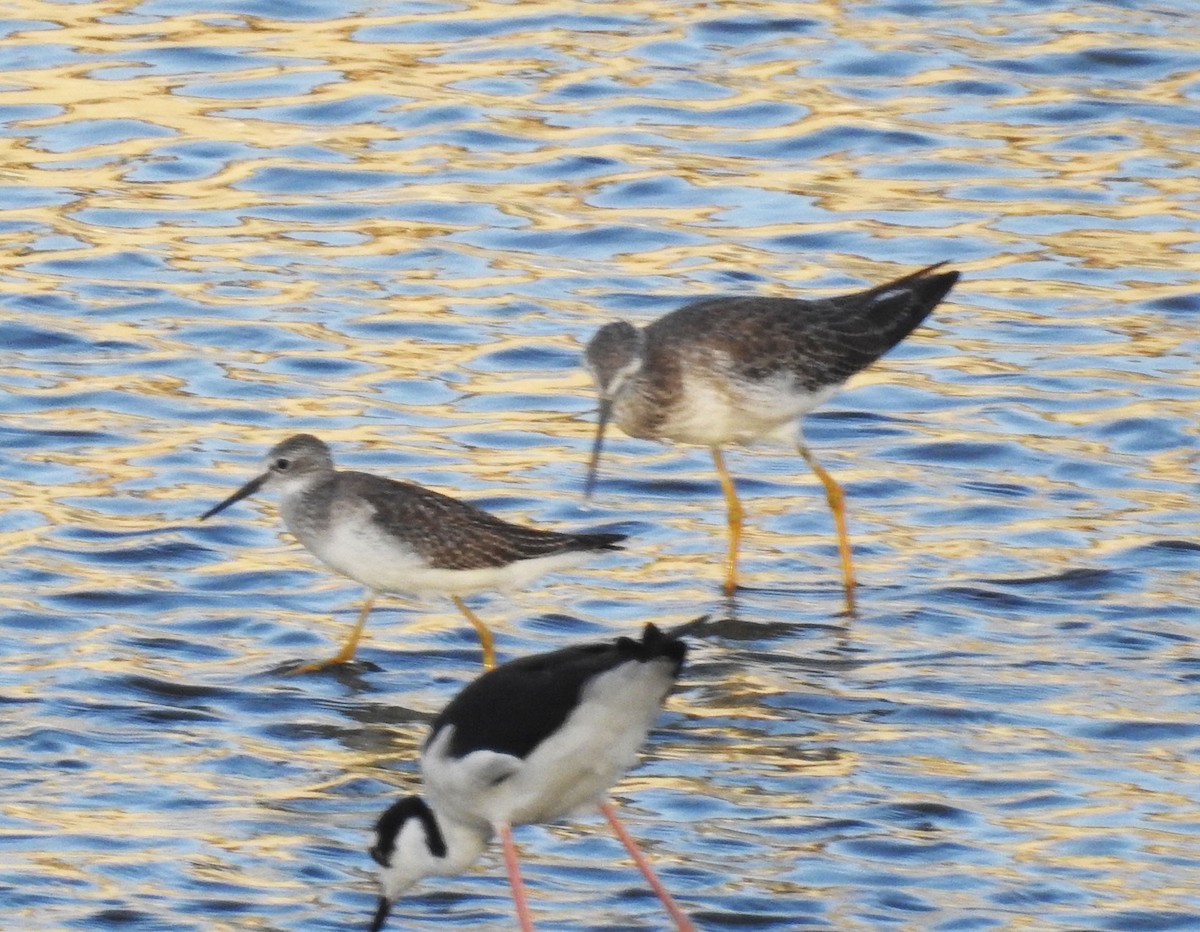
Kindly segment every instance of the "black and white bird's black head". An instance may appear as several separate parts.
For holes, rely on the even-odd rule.
[[[297,434],[274,446],[266,456],[264,472],[248,482],[226,499],[203,514],[199,520],[204,520],[217,514],[237,502],[254,494],[264,488],[280,488],[285,496],[292,492],[299,491],[330,476],[334,471],[334,462],[329,447],[317,437],[307,434]]]
[[[465,866],[461,863],[464,859],[473,860],[482,852],[486,837],[476,840],[461,837],[461,830],[452,856],[446,835],[435,814],[423,799],[413,796],[398,800],[380,816],[375,827],[375,842],[368,852],[379,868],[381,895],[371,927],[372,932],[378,932],[383,928],[394,902],[407,890],[426,877],[458,873]]]

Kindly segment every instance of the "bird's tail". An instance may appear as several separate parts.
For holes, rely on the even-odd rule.
[[[940,262],[927,267],[869,290],[863,296],[870,317],[880,324],[887,323],[902,331],[897,340],[905,336],[919,325],[946,295],[959,279],[960,273],[956,271],[936,272],[946,263]]]
[[[661,658],[669,659],[675,663],[676,671],[681,668],[687,652],[687,643],[677,636],[675,631],[665,633],[652,623],[647,623],[643,631],[641,641],[626,637],[618,639],[618,648],[631,658],[644,663]]]
[[[622,550],[621,542],[626,539],[627,535],[619,533],[586,533],[571,535],[574,546],[570,549],[584,550],[605,551]]]

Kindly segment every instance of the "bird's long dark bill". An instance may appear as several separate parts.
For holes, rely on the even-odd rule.
[[[381,896],[370,928],[370,932],[379,932],[383,929],[389,914],[391,906],[391,902],[385,897]]]
[[[607,400],[601,400],[599,408],[597,428],[589,461],[587,474],[585,482],[584,496],[585,500],[591,498],[597,476],[599,463],[605,431],[611,414],[612,402]]]
[[[266,480],[268,474],[263,474],[251,480],[232,495],[200,516],[200,520],[202,521],[220,512],[235,503],[257,492]]]

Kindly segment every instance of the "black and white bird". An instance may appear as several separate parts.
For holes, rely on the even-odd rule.
[[[599,806],[681,931],[690,932],[695,928],[667,892],[606,798],[610,787],[635,764],[639,750],[681,670],[687,648],[683,640],[648,623],[640,640],[623,637],[611,642],[575,646],[517,659],[485,673],[464,688],[436,718],[422,751],[421,768],[426,798],[412,796],[396,802],[378,819],[371,855],[378,865],[382,893],[371,929],[381,931],[397,898],[424,877],[460,874],[479,858],[494,834],[500,836],[521,930],[533,929],[511,832],[515,825],[551,822],[583,808]]]
[[[544,574],[575,565],[600,552],[617,550],[625,535],[612,533],[562,533],[509,523],[473,505],[412,483],[361,472],[336,469],[329,447],[313,435],[297,434],[274,446],[267,455],[264,471],[200,517],[203,521],[262,488],[278,488],[282,520],[303,546],[326,565],[366,586],[369,593],[349,638],[336,656],[302,666],[291,672],[305,672],[352,660],[376,595],[381,592],[418,595],[447,594],[476,630],[481,643],[485,668],[495,666],[494,639],[490,631],[461,598],[482,591],[508,591],[528,586]]]

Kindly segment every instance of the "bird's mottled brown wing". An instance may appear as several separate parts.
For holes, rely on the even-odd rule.
[[[517,525],[504,521],[473,505],[417,485],[363,473],[345,471],[338,474],[338,481],[354,484],[375,506],[374,521],[405,540],[431,566],[439,569],[464,570],[496,567],[522,560],[574,551],[619,549],[618,542],[625,537],[619,534],[566,534]]]
[[[839,383],[879,358],[918,326],[959,278],[956,272],[931,274],[935,266],[866,291],[818,300],[757,297],[728,297],[699,300],[663,317],[646,327],[648,370],[657,367],[665,371],[684,364],[703,365],[707,358],[721,358],[741,379],[762,381],[781,372],[791,372],[800,386],[812,392]]]

